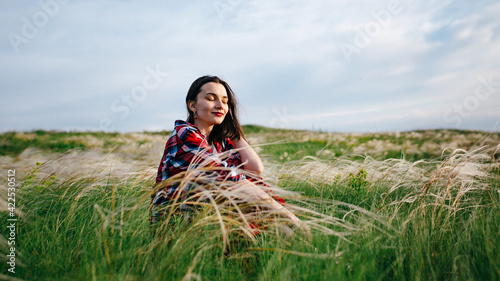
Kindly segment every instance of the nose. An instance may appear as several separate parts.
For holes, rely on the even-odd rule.
[[[219,108],[217,109],[222,108],[222,101],[221,100],[217,100],[216,104],[216,108]]]

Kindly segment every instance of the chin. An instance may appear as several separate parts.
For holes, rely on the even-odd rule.
[[[214,119],[214,123],[218,125],[223,123],[224,119],[225,121],[225,116],[223,117]]]

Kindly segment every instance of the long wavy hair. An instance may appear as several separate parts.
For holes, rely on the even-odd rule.
[[[236,139],[244,138],[244,135],[237,117],[237,102],[234,93],[228,84],[223,80],[216,76],[210,76],[203,76],[197,79],[191,84],[186,97],[186,105],[188,112],[188,117],[186,121],[189,123],[194,124],[194,114],[189,107],[189,102],[193,100],[196,104],[198,93],[200,93],[202,85],[211,82],[218,83],[224,86],[228,97],[228,112],[225,117],[225,118],[221,124],[214,125],[213,129],[208,137],[208,142],[213,144],[213,141],[221,141],[225,138]]]

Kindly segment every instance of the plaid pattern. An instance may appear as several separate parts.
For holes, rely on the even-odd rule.
[[[259,185],[268,186],[261,177],[241,174],[238,169],[242,164],[240,155],[237,151],[231,152],[235,148],[234,144],[229,138],[225,138],[222,142],[215,141],[213,146],[209,146],[208,142],[202,133],[194,125],[182,120],[175,121],[175,128],[168,139],[158,170],[156,181],[157,184],[177,175],[182,176],[182,173],[189,169],[193,169],[200,165],[213,167],[216,168],[209,172],[205,172],[204,176],[212,174],[212,180],[238,181],[243,179],[247,179]],[[187,193],[191,189],[182,190],[180,195],[176,192],[178,187],[174,184],[168,184],[152,193],[152,200],[150,206],[151,216],[149,221],[154,222],[159,220],[165,215],[164,208],[169,204],[172,199],[177,198],[182,202],[187,198]],[[286,203],[282,198],[275,196],[270,190],[270,195],[279,202],[283,204]],[[190,208],[185,204],[180,206],[180,211],[189,211]]]
[[[177,120],[175,123],[175,128],[167,142],[162,159],[159,165],[156,182],[158,183],[171,177],[187,170],[190,164],[194,163],[194,168],[201,163],[210,162],[209,166],[218,167],[233,168],[229,170],[214,169],[219,174],[218,179],[222,179],[234,181],[238,181],[246,177],[235,169],[242,163],[239,153],[229,153],[228,157],[223,161],[216,155],[236,148],[233,143],[229,138],[225,138],[222,142],[214,142],[214,147],[210,147],[202,133],[193,125],[185,121]]]
[[[204,173],[204,178],[212,178],[212,180],[222,180],[237,181],[247,178],[244,174],[240,173],[237,168],[243,163],[238,152],[231,153],[231,149],[235,149],[234,143],[229,138],[225,138],[222,142],[215,141],[213,146],[209,146],[207,141],[203,134],[193,125],[185,121],[177,120],[175,123],[175,128],[168,139],[158,170],[156,181],[157,184],[161,182],[184,172],[189,169],[193,169],[200,165],[214,167],[213,171]],[[180,201],[184,201],[187,197],[187,193],[190,189],[183,190],[180,195],[176,193],[178,186],[174,184],[169,184],[153,192],[151,204],[151,220],[153,222],[163,216],[163,207],[167,206],[172,199],[178,197]],[[189,209],[187,205],[181,205],[181,210],[185,209]],[[223,160],[219,159],[222,155],[226,158]]]

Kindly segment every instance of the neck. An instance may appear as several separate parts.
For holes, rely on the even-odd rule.
[[[209,125],[205,124],[202,122],[198,120],[195,120],[194,124],[206,138],[208,141],[208,138],[212,130],[214,125]]]

